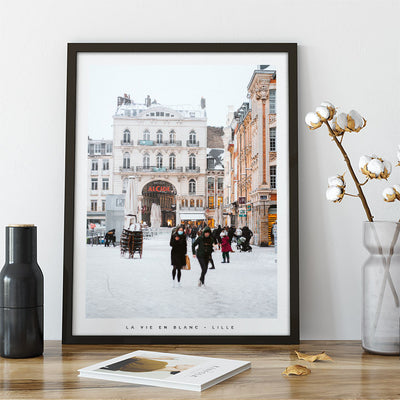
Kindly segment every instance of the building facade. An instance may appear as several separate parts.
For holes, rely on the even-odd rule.
[[[138,214],[140,219],[150,225],[151,204],[155,203],[161,205],[162,215],[162,226],[174,226],[179,223],[197,223],[205,220],[206,191],[205,193],[207,148],[207,120],[205,99],[203,97],[198,106],[184,105],[165,106],[147,96],[143,104],[134,102],[126,95],[117,99],[117,109],[113,118],[113,194],[122,194],[126,192],[129,177],[135,175],[139,202]]]
[[[235,113],[225,130],[231,133],[231,138],[226,144],[226,149],[229,156],[230,178],[226,183],[230,183],[229,195],[225,197],[224,211],[230,218],[231,224],[237,226],[249,226],[253,232],[255,244],[265,246],[273,244],[272,227],[277,218],[276,164],[276,72],[267,66],[263,66],[254,71],[247,88],[248,102],[244,102]],[[229,203],[226,202],[230,196]]]
[[[112,193],[113,181],[113,145],[112,140],[93,140],[88,137],[88,169],[88,180],[87,211],[87,218],[88,230],[93,223],[97,227],[105,227],[106,213],[106,196]]]

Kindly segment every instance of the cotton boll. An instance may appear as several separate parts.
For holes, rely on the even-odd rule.
[[[364,155],[360,157],[359,164],[359,168],[361,172],[363,168],[370,162],[372,158],[368,156]]]
[[[344,195],[344,192],[342,188],[335,186],[330,186],[326,191],[326,197],[328,201],[336,202],[340,202],[342,199]]]
[[[337,125],[343,130],[345,130],[347,126],[347,114],[343,113],[341,113],[337,115],[336,124]]]
[[[399,200],[400,202],[400,185],[396,184],[392,186],[395,192],[397,200]]]
[[[310,129],[315,129],[321,126],[322,124],[322,122],[319,116],[314,112],[310,112],[306,114],[305,119],[306,124],[308,125]]]
[[[343,188],[345,187],[345,185],[344,181],[339,175],[328,178],[328,186],[337,186]]]
[[[392,187],[388,187],[384,189],[382,193],[384,200],[384,201],[389,202],[394,202],[396,198],[396,194],[394,189]]]
[[[380,174],[384,172],[384,167],[385,169],[383,162],[378,159],[372,159],[367,165],[366,169],[372,174],[376,177],[380,176]]]
[[[325,121],[329,119],[330,115],[330,112],[327,107],[320,106],[316,108],[316,114],[320,117],[321,121]]]
[[[362,128],[364,127],[365,121],[361,115],[356,111],[355,110],[351,110],[349,113],[350,120],[348,124],[349,129],[353,131],[357,132]]]
[[[386,160],[385,159],[383,163],[385,168],[386,168],[388,175],[390,175],[392,171],[392,166],[390,162]]]

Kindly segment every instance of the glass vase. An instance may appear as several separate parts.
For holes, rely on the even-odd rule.
[[[386,355],[393,355],[400,354],[400,254],[400,223],[385,221],[378,221],[374,222],[364,222],[364,245],[369,252],[369,257],[363,267],[363,275],[362,279],[363,293],[362,343],[363,348],[368,352]]]

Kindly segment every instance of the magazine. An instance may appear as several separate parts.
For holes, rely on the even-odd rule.
[[[140,350],[93,365],[79,370],[80,376],[84,377],[109,380],[130,383],[196,391],[202,391],[250,368],[251,362],[226,359],[193,356],[178,354],[153,352]]]

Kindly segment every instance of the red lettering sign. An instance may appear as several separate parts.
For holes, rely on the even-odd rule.
[[[171,187],[167,186],[149,186],[147,190],[149,192],[171,192]]]

